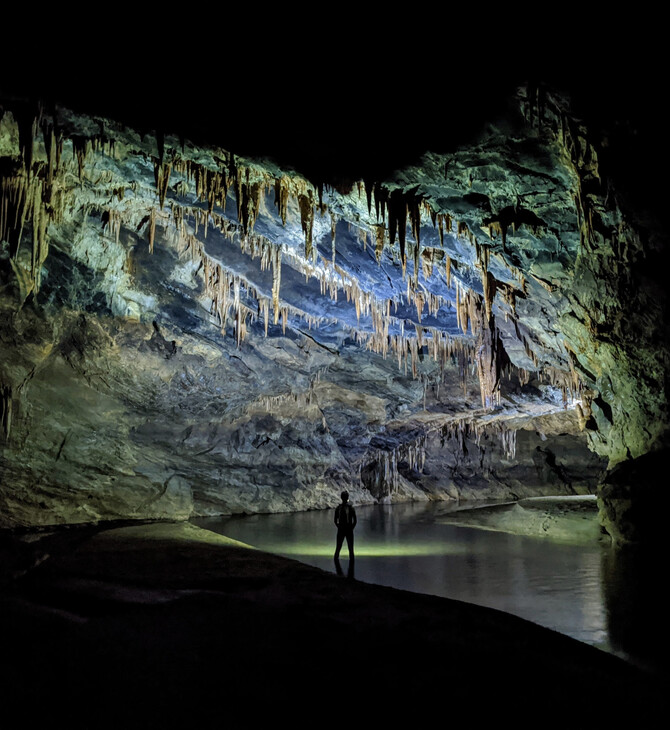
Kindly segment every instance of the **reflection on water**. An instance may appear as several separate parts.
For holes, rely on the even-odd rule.
[[[444,513],[444,505],[410,503],[357,507],[355,578],[362,581],[465,601],[509,612],[587,643],[628,657],[636,651],[622,629],[634,613],[635,598],[628,589],[635,568],[614,558],[610,550],[599,545],[568,545],[546,540],[443,524],[439,523],[439,515]],[[297,513],[193,520],[199,525],[267,551],[290,557],[332,572],[336,570],[333,558],[336,531],[331,510]],[[348,560],[343,554],[341,562],[345,575],[348,569]]]

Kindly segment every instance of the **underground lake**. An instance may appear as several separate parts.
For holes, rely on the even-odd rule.
[[[637,553],[613,551],[606,541],[575,536],[574,540],[519,534],[455,523],[454,517],[491,510],[501,513],[512,505],[489,503],[465,511],[457,505],[430,502],[356,506],[358,521],[355,531],[355,564],[350,566],[345,542],[340,558],[342,573],[357,580],[472,603],[510,613],[616,655],[640,667],[665,673],[664,648],[667,644],[667,630],[662,620],[650,571],[654,561]],[[194,519],[193,523],[258,548],[336,573],[333,557],[336,531],[333,521],[333,510],[314,510],[296,513],[266,514]],[[589,504],[591,497],[580,497],[576,501]],[[542,499],[525,501],[536,506]]]

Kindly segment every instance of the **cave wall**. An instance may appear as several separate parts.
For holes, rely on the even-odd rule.
[[[664,448],[667,440],[667,324],[662,276],[666,239],[654,222],[637,216],[606,175],[606,143],[571,114],[565,98],[524,87],[501,120],[484,128],[474,143],[443,154],[429,152],[382,184],[368,181],[324,190],[268,161],[249,162],[223,151],[67,111],[34,116],[34,106],[18,104],[0,114],[0,155],[3,179],[0,350],[3,526],[47,524],[121,518],[184,518],[194,514],[289,510],[330,506],[344,486],[360,501],[438,498],[489,498],[592,491],[605,458],[611,467]],[[550,429],[536,422],[561,412],[560,391],[578,410]],[[611,487],[600,497],[614,535],[618,498]],[[398,287],[407,294],[398,316]],[[503,349],[509,372],[500,376]]]
[[[345,487],[358,503],[414,499],[511,498],[533,494],[594,492],[598,470],[574,411],[561,411],[552,419],[538,417],[534,427],[543,431],[520,431],[515,440],[516,456],[506,455],[501,434],[459,437],[458,427],[444,428],[458,412],[453,397],[461,383],[455,366],[443,373],[442,397],[425,393],[421,383],[398,370],[397,362],[367,355],[353,344],[335,356],[306,337],[277,344],[255,336],[238,348],[235,343],[100,312],[38,307],[29,302],[17,313],[14,300],[4,301],[0,331],[6,358],[2,358],[4,380],[19,384],[12,389],[11,427],[2,444],[1,526],[8,527],[40,526],[120,519],[184,519],[192,516],[296,510],[331,507]],[[464,400],[477,401],[480,392],[474,376]],[[429,414],[433,421],[405,421],[405,414]],[[374,481],[368,475],[382,463],[387,471]]]

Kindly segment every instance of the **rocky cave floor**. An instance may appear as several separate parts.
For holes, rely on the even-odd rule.
[[[354,721],[418,721],[462,712],[478,720],[511,718],[518,724],[642,721],[649,728],[667,712],[667,676],[645,672],[616,657],[508,614],[456,601],[366,584],[256,550],[188,523],[159,523],[70,528],[51,532],[0,535],[2,598],[0,685],[6,714],[15,711],[24,727],[61,720],[71,727],[179,727],[188,722],[275,721],[284,716],[298,726],[331,720],[344,696]]]

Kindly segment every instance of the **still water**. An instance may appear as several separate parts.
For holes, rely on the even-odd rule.
[[[610,641],[603,589],[603,547],[597,544],[587,546],[563,544],[546,540],[445,524],[439,520],[444,508],[436,508],[434,503],[357,506],[358,524],[355,531],[355,576],[357,580],[465,601],[511,613],[605,650],[619,653]],[[336,531],[332,510],[195,520],[197,524],[266,551],[293,558],[335,573],[333,557]],[[342,569],[349,570],[346,541],[341,554]]]

